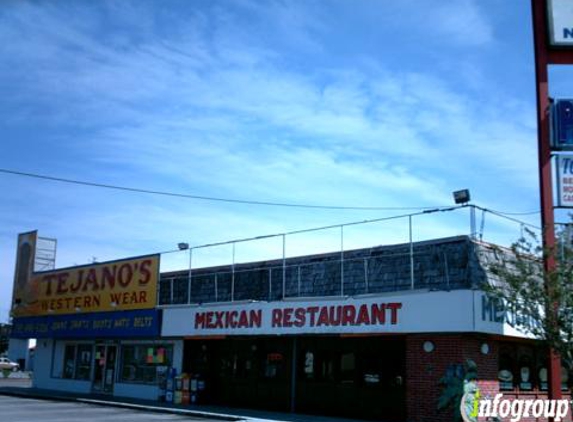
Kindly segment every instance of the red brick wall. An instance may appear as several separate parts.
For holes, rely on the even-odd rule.
[[[463,364],[469,359],[473,360],[477,365],[479,384],[482,394],[493,395],[497,393],[498,352],[497,342],[486,336],[482,336],[458,334],[427,335],[422,334],[407,336],[406,353],[407,418],[408,422],[451,422],[453,418],[453,410],[437,411],[437,405],[438,399],[442,392],[443,386],[439,385],[439,381],[446,373],[449,364]],[[436,347],[432,353],[426,353],[423,349],[424,341],[432,341]],[[489,352],[486,356],[480,352],[480,347],[485,342],[491,347]]]
[[[442,392],[443,386],[439,385],[439,381],[445,374],[449,364],[464,364],[468,358],[472,360],[477,364],[478,383],[482,398],[494,398],[499,392],[499,387],[497,382],[499,347],[498,341],[488,336],[471,334],[460,334],[424,335],[407,335],[406,346],[406,358],[407,422],[453,422],[453,409],[442,411],[437,411],[437,402]],[[542,392],[530,392],[526,393],[510,392],[503,392],[505,398],[534,399],[547,399],[547,394]],[[428,353],[423,350],[424,341],[432,341],[435,346],[434,352]],[[487,355],[481,353],[480,348],[483,343],[487,343],[490,349]],[[540,422],[546,419],[524,418],[519,422]],[[566,421],[571,422],[571,410]],[[564,394],[564,398],[571,399],[570,394]]]

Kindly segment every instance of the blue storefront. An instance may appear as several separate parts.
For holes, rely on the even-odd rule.
[[[53,315],[37,317],[21,317],[14,320],[12,338],[37,338],[35,358],[34,386],[38,388],[54,389],[79,393],[110,394],[118,396],[157,399],[160,393],[157,380],[170,367],[176,367],[182,356],[182,341],[175,341],[160,339],[161,320],[161,309],[142,310],[63,315]]]

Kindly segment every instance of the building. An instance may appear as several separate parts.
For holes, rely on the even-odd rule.
[[[489,277],[488,265],[500,250],[466,236],[276,260],[197,269],[158,274],[155,262],[146,266],[150,275],[143,300],[136,280],[142,281],[142,264],[153,256],[33,274],[36,284],[58,298],[41,296],[39,315],[23,315],[14,319],[13,336],[19,338],[38,337],[34,378],[36,387],[155,399],[163,397],[161,382],[170,366],[191,376],[196,403],[289,411],[391,421],[451,421],[454,408],[438,411],[436,406],[448,383],[463,378],[468,359],[476,363],[481,394],[492,395],[502,391],[508,397],[545,397],[547,388],[546,353],[531,339],[512,328],[513,316],[479,290]],[[77,297],[70,294],[73,290],[98,293]],[[156,296],[152,291],[153,274],[157,274]],[[568,391],[568,377],[564,372],[563,388]],[[103,307],[104,295],[114,299]]]

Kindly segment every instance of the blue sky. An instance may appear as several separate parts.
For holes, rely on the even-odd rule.
[[[136,1],[9,1],[0,5],[0,110],[1,168],[95,182],[200,195],[275,202],[384,207],[432,207],[452,204],[451,191],[470,187],[474,203],[505,212],[538,211],[534,72],[529,0],[448,0]],[[392,215],[400,211],[349,211],[296,209],[206,202],[97,189],[0,174],[0,320],[6,319],[10,301],[17,233],[37,229],[41,235],[58,238],[58,267],[173,249],[179,241],[199,244]],[[467,233],[467,215],[429,216],[415,227],[415,239]],[[403,222],[379,230],[357,230],[351,246],[382,244],[408,239]],[[316,233],[290,245],[290,255],[336,249],[337,234]],[[551,71],[551,90],[556,96],[573,96],[569,68]],[[281,253],[277,242],[241,248],[239,261]],[[504,222],[487,221],[487,234],[513,236],[515,228]],[[163,268],[184,267],[187,258],[170,256]],[[206,265],[229,250],[208,252],[201,258]],[[537,215],[522,217],[536,223]]]

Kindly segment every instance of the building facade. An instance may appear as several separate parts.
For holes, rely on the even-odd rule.
[[[509,397],[546,397],[547,388],[546,353],[537,343],[512,327],[514,317],[482,292],[479,287],[491,277],[487,269],[499,249],[463,236],[416,243],[376,247],[335,253],[165,273],[158,275],[155,304],[147,309],[127,309],[88,313],[76,307],[72,313],[17,317],[14,321],[13,337],[38,338],[34,382],[40,388],[153,399],[164,398],[162,380],[172,368],[191,377],[192,403],[256,408],[390,421],[452,421],[455,400],[448,400],[448,386],[463,380],[470,360],[477,365],[478,384],[484,395],[503,393]],[[112,287],[102,268],[93,280],[106,290]],[[563,373],[563,388],[568,391],[568,376]],[[73,286],[62,281],[61,292]],[[117,273],[114,288],[121,287]],[[59,288],[56,276],[52,289]],[[110,306],[122,306],[117,299]],[[110,270],[113,263],[103,263]],[[440,401],[445,409],[437,410]]]

